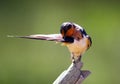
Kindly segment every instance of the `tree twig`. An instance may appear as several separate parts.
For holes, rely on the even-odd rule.
[[[52,83],[55,84],[80,84],[84,81],[82,80],[85,80],[91,72],[88,70],[81,70],[81,69],[83,65],[83,63],[79,61],[80,62],[74,63],[72,63],[68,69],[62,72],[58,78]]]

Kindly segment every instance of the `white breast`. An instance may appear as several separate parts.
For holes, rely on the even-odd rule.
[[[78,41],[76,40],[73,41],[75,42],[67,45],[67,46],[70,52],[74,54],[74,56],[80,56],[81,55],[86,51],[87,47],[87,38],[82,38],[82,39]]]

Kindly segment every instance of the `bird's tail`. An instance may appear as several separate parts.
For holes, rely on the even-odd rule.
[[[9,35],[6,37],[10,37],[21,38],[32,39],[39,40],[43,40],[52,41],[63,42],[63,39],[61,34],[47,34],[49,35],[41,34],[37,34],[35,35],[22,36],[15,36]]]

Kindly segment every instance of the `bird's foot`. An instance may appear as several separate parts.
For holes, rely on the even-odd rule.
[[[72,59],[72,63],[76,64],[77,63],[81,62],[81,56],[80,56],[76,58],[73,57]]]

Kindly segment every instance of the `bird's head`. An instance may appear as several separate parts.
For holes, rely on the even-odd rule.
[[[66,44],[67,42],[67,44],[72,43],[75,41],[73,40],[78,40],[78,41],[82,39],[83,38],[88,38],[89,42],[90,40],[90,46],[92,43],[92,41],[90,37],[82,27],[74,23],[70,22],[65,22],[61,25],[60,32],[62,36],[63,40],[62,42]]]
[[[74,41],[74,38],[72,37],[74,33],[75,27],[73,23],[69,22],[66,22],[62,24],[60,29],[60,33],[61,33],[64,40],[64,42],[71,43],[75,42]]]

